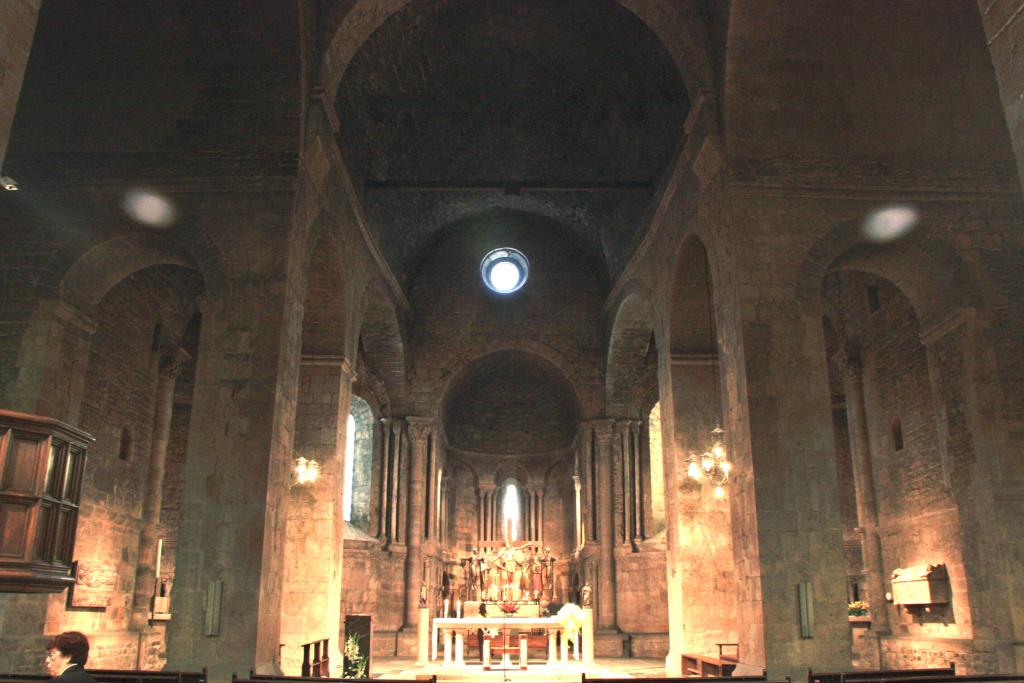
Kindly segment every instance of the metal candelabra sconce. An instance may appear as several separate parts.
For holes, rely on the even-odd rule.
[[[710,447],[702,453],[693,453],[689,456],[687,474],[693,480],[702,484],[707,484],[714,487],[713,493],[716,498],[723,498],[725,494],[725,485],[728,480],[732,465],[728,459],[724,441],[724,430],[717,425],[712,431],[712,439]]]

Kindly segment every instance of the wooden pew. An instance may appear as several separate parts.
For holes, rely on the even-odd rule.
[[[682,654],[682,672],[689,677],[699,677],[703,678],[722,677],[732,678],[732,674],[739,663],[737,659],[715,657],[711,655],[695,654]]]
[[[955,663],[951,663],[948,668],[858,670],[842,672],[814,672],[808,669],[808,683],[864,683],[885,680],[916,678],[926,678],[933,679],[937,677],[956,678]]]
[[[976,674],[949,676],[942,675],[930,676],[886,678],[873,679],[870,683],[980,683],[1024,683],[1024,673],[1018,674]]]
[[[708,677],[699,679],[701,683],[792,683],[788,676],[780,681],[768,682],[765,676],[727,676],[725,677]],[[677,677],[655,678],[642,677],[635,680],[645,683],[694,683],[694,677]],[[606,678],[588,677],[584,672],[581,679],[581,683],[624,683],[622,678]]]
[[[202,671],[195,672],[175,671],[107,669],[85,669],[99,683],[207,683],[207,671],[205,666]],[[6,674],[0,674],[0,680],[7,682],[47,681],[52,677],[47,674]]]
[[[371,679],[335,678],[291,676],[264,674],[256,674],[250,671],[250,678],[239,678],[236,673],[232,675],[232,683],[365,683]],[[389,679],[389,683],[437,683],[435,674],[421,679]]]

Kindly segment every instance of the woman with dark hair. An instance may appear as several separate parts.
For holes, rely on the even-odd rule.
[[[84,666],[88,659],[89,647],[88,639],[81,632],[72,631],[62,633],[50,639],[47,644],[47,655],[45,660],[48,671],[52,677],[48,683],[95,683],[94,678],[85,671]]]

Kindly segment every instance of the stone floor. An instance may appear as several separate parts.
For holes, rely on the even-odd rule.
[[[597,658],[592,666],[587,667],[577,664],[550,666],[543,664],[531,664],[527,670],[497,671],[484,671],[480,664],[468,664],[460,667],[446,666],[439,662],[417,667],[413,658],[375,657],[372,662],[371,677],[383,679],[404,679],[425,678],[436,674],[439,681],[527,681],[531,682],[552,681],[579,681],[583,672],[589,677],[610,678],[653,678],[665,676],[664,660],[641,658]]]

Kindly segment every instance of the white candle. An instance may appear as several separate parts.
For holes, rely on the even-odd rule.
[[[461,618],[462,603],[461,599],[457,599],[456,604],[455,610],[455,614],[456,618]]]
[[[446,618],[448,617],[449,605],[449,599],[445,598],[443,602],[443,617]]]

